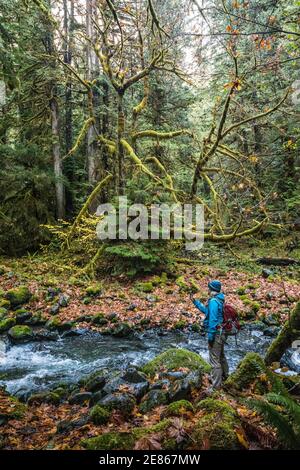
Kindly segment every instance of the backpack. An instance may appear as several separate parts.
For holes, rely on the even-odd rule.
[[[223,309],[223,322],[221,326],[221,327],[226,334],[236,336],[239,331],[240,331],[241,327],[238,319],[238,315],[236,310],[232,305],[228,304],[225,303]]]

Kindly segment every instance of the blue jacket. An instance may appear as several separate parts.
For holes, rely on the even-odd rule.
[[[203,313],[205,314],[205,318],[203,323],[205,330],[208,334],[208,340],[213,341],[215,337],[217,330],[217,326],[223,324],[223,306],[225,301],[225,297],[223,293],[220,293],[215,296],[209,299],[207,307],[198,300],[193,300],[194,305]]]

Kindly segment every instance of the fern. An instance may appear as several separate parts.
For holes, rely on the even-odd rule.
[[[263,415],[266,422],[276,429],[279,440],[289,448],[294,449],[300,449],[300,438],[295,432],[292,425],[287,418],[280,413],[274,406],[264,399],[250,399],[248,402],[250,406],[256,410],[259,414]]]
[[[270,393],[265,396],[265,397],[268,401],[274,404],[282,406],[286,412],[290,417],[293,421],[294,425],[297,430],[297,434],[299,434],[299,441],[300,439],[300,405],[294,401],[291,397],[284,396],[274,393]]]

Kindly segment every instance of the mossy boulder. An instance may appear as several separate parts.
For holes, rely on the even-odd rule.
[[[135,442],[135,438],[133,434],[128,432],[107,432],[109,433],[104,433],[96,437],[85,439],[81,441],[81,445],[88,450],[129,450],[133,449]]]
[[[0,299],[0,308],[4,308],[8,310],[10,307],[10,302],[8,300],[4,299]]]
[[[8,312],[8,310],[6,308],[0,307],[0,320],[2,320],[7,316]]]
[[[167,448],[167,444],[170,440],[167,432],[171,423],[169,419],[165,419],[158,423],[149,427],[135,428],[129,432],[110,432],[104,433],[98,436],[81,441],[81,445],[88,450],[132,450],[139,439],[153,435],[156,435],[161,432],[163,437],[161,443],[163,448]],[[175,449],[176,444],[174,438],[174,447],[171,447]]]
[[[179,400],[168,405],[167,409],[165,410],[163,414],[165,417],[176,416],[180,417],[185,415],[189,412],[194,412],[194,407],[192,403],[190,401],[186,400]]]
[[[105,317],[104,313],[98,313],[93,317],[92,322],[92,324],[102,326],[102,325],[106,325],[108,322],[107,318]]]
[[[14,288],[7,291],[6,292],[4,298],[9,301],[12,308],[16,308],[18,306],[28,303],[32,296],[32,294],[28,288],[27,286],[19,286],[18,288]]]
[[[1,399],[0,420],[0,425],[4,424],[8,421],[12,419],[22,419],[27,409],[26,405],[19,402],[17,398],[10,396],[5,391],[1,390]]]
[[[33,394],[29,397],[27,401],[28,405],[46,403],[57,405],[62,402],[62,397],[60,393],[55,391],[50,391],[52,392],[42,392],[34,394]]]
[[[33,332],[31,328],[29,326],[25,325],[16,325],[9,329],[8,334],[9,338],[14,342],[24,342],[29,341],[33,339]]]
[[[93,284],[95,285],[88,286],[85,291],[86,295],[89,297],[95,297],[101,294],[103,288],[101,284]]]
[[[188,322],[187,324],[186,320],[180,320],[176,322],[173,327],[175,329],[182,330],[188,326]]]
[[[126,322],[122,322],[110,330],[110,334],[113,336],[120,338],[124,338],[130,336],[133,332],[133,330],[130,325]]]
[[[189,351],[185,349],[176,348],[172,348],[162,353],[146,364],[140,369],[147,375],[153,376],[157,373],[164,370],[175,370],[181,368],[186,368],[190,370],[190,371],[201,370],[208,373],[211,368],[209,364],[199,355],[193,352]]]
[[[52,330],[57,330],[61,332],[69,330],[74,326],[74,322],[62,322],[58,316],[53,316],[52,318],[47,321],[46,325],[45,325],[47,329]]]
[[[112,393],[107,395],[99,400],[97,404],[109,411],[117,410],[121,412],[125,416],[129,416],[133,411],[136,403],[135,399],[131,394],[125,393]]]
[[[108,422],[111,415],[111,412],[106,409],[100,405],[95,405],[90,411],[89,415],[91,419],[91,420],[94,424],[99,425],[105,424]]]
[[[204,413],[196,425],[192,434],[192,438],[198,449],[207,448],[208,445],[210,450],[238,450],[242,447],[239,441],[236,430],[240,427],[240,422],[234,409],[229,405],[223,401],[211,398],[209,398],[200,402],[197,406],[197,410],[200,410]]]
[[[0,321],[0,333],[4,332],[8,330],[15,325],[16,321],[15,318],[10,317],[8,318],[4,318],[4,319]]]
[[[32,313],[23,308],[16,310],[15,313],[16,323],[19,325],[23,324],[27,321],[32,317]]]
[[[139,290],[145,293],[150,293],[154,290],[154,286],[152,282],[150,281],[146,282],[142,282],[137,285],[138,290]]]
[[[244,358],[240,363],[237,368],[228,378],[225,383],[226,388],[241,392],[244,391],[253,391],[254,393],[263,394],[272,391],[281,391],[282,393],[286,393],[286,389],[282,384],[280,380],[265,364],[262,358],[256,353],[251,352],[246,354]]]
[[[184,278],[184,276],[179,276],[175,281],[177,286],[179,287],[180,291],[187,292],[189,292],[191,289],[189,285],[186,282]]]

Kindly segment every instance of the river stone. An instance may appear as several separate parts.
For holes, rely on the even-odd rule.
[[[270,326],[263,331],[263,332],[265,336],[269,336],[273,337],[277,336],[281,328],[277,326]]]
[[[79,329],[71,328],[71,330],[65,331],[62,335],[61,337],[63,338],[74,337],[83,335],[86,331],[85,329]]]
[[[274,275],[274,271],[273,271],[269,269],[263,269],[262,272],[262,277],[264,278],[268,278],[270,276]]]
[[[51,331],[49,331],[45,329],[40,329],[42,330],[35,331],[34,335],[34,339],[37,341],[54,341],[58,340],[59,336],[58,336],[57,332]]]
[[[97,403],[110,411],[114,410],[118,410],[123,414],[127,416],[131,414],[135,406],[135,400],[133,396],[127,393],[120,394],[111,394],[104,397]]]
[[[16,316],[15,315],[16,321],[16,322],[18,325],[22,325],[23,324],[27,321],[32,317],[32,313],[27,311],[24,309],[20,309],[15,312]]]
[[[136,383],[147,382],[146,376],[140,372],[138,372],[135,368],[131,367],[127,369],[124,374],[121,378],[125,381],[131,383]]]
[[[89,406],[92,407],[97,404],[98,404],[101,399],[105,396],[107,395],[102,388],[102,390],[101,390],[97,392],[93,393],[89,403]]]
[[[149,383],[147,380],[146,382],[142,382],[138,383],[130,384],[130,388],[131,392],[135,397],[138,401],[140,401],[144,395],[148,392],[149,388]]]
[[[70,300],[70,296],[69,296],[65,294],[60,294],[59,296],[58,305],[61,307],[67,307],[69,304]]]
[[[134,304],[130,304],[126,309],[128,311],[134,311],[137,307],[137,305],[133,303]]]
[[[33,339],[33,333],[32,329],[28,326],[24,325],[16,325],[9,329],[8,334],[9,338],[14,342],[27,342]]]
[[[170,380],[171,381],[179,380],[183,379],[187,376],[187,372],[175,371],[165,371],[167,372],[162,372],[160,375],[161,378],[166,378]]]
[[[106,378],[103,376],[99,375],[91,378],[86,382],[85,387],[88,392],[92,392],[92,393],[100,391],[105,386],[106,382]]]
[[[8,290],[4,295],[5,299],[9,301],[12,308],[16,308],[20,305],[26,304],[31,298],[32,295],[30,291],[27,286],[19,286],[19,287]]]
[[[85,425],[90,421],[90,417],[87,415],[85,415],[80,418],[72,421],[67,420],[63,420],[59,422],[58,421],[56,433],[61,434],[66,434],[76,428],[81,427]]]
[[[191,394],[191,384],[186,379],[184,380],[177,380],[173,383],[169,389],[169,401],[172,402],[184,399],[187,400],[190,398]]]
[[[68,399],[68,401],[71,405],[76,404],[83,404],[91,399],[92,395],[92,393],[88,392],[79,392],[81,393],[76,393],[71,395]]]
[[[164,388],[165,389],[169,388],[169,387],[171,384],[169,380],[165,379],[161,380],[159,380],[150,385],[150,390],[159,390]]]
[[[169,396],[167,391],[161,390],[150,390],[144,397],[139,407],[140,412],[145,413],[149,412],[150,411],[154,408],[158,406],[167,404],[169,400]]]
[[[111,330],[111,335],[119,338],[123,338],[127,337],[131,335],[133,331],[131,327],[127,323],[123,322],[124,323],[121,323],[117,326]]]
[[[268,326],[278,326],[279,324],[279,322],[277,318],[272,315],[268,315],[270,316],[266,316],[263,320],[264,323]]]
[[[50,315],[57,315],[59,311],[60,307],[60,306],[57,302],[56,304],[52,305],[49,311]]]

